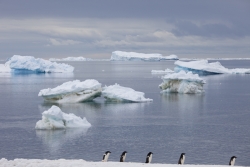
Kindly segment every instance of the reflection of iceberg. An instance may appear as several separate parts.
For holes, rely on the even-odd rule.
[[[82,138],[82,136],[85,136],[88,130],[88,127],[84,127],[86,128],[67,129],[61,130],[52,130],[54,131],[48,130],[36,130],[36,136],[39,138],[41,138],[45,146],[47,146],[52,153],[54,154],[62,148],[65,143],[71,142],[79,138]]]
[[[200,60],[198,61],[189,61],[191,62],[176,61],[175,64],[178,67],[175,67],[175,72],[178,72],[182,70],[189,71],[193,71],[191,72],[204,75],[215,74],[250,74],[250,69],[238,68],[234,69],[230,69],[226,68],[219,63],[221,62],[216,62],[208,63],[208,61],[206,60]]]
[[[41,96],[46,100],[44,101],[48,101],[60,103],[72,103],[88,101],[93,99],[101,95],[102,87],[101,89],[101,84],[97,81],[93,79],[89,79],[82,82],[78,80],[77,80],[66,82],[52,89],[51,88],[40,90],[38,96]]]
[[[74,128],[89,127],[92,125],[85,119],[87,118],[83,118],[83,119],[71,113],[69,114],[63,113],[60,108],[56,106],[52,106],[49,110],[43,112],[42,115],[42,120],[39,120],[36,124],[35,128],[38,129],[55,129]]]
[[[178,60],[178,57],[175,55],[165,56],[161,56],[163,55],[156,53],[158,54],[148,54],[132,52],[115,51],[113,51],[111,57],[111,61],[153,61],[170,60]]]
[[[144,102],[153,101],[152,99],[146,98],[145,99],[144,94],[143,92],[139,92],[127,87],[123,87],[117,84],[113,85],[107,87],[104,87],[104,90],[102,92],[103,96],[107,99],[111,101],[120,101],[137,102]]]
[[[205,81],[196,74],[194,74],[191,72],[180,71],[179,73],[175,73],[167,75],[166,74],[163,78],[162,76],[163,82],[159,86],[163,91],[161,92],[165,92],[184,93],[199,93],[203,92],[203,86],[205,83]]]
[[[164,74],[173,73],[175,72],[170,69],[166,69],[164,70],[152,70],[151,73],[154,74]]]
[[[23,56],[15,55],[9,59],[5,64],[9,65],[10,68],[15,70],[14,73],[15,71],[22,72],[30,72],[45,73],[49,73],[53,72],[58,73],[73,72],[75,68],[67,64],[61,64],[54,62],[50,62],[50,61],[38,58],[35,58],[31,56]]]

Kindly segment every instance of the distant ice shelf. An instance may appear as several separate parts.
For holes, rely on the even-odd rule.
[[[202,93],[203,91],[203,85],[205,84],[205,80],[199,77],[198,74],[194,74],[191,72],[179,71],[181,72],[166,75],[162,77],[163,83],[162,82],[159,86],[159,88],[163,90],[162,93],[166,92],[171,93],[180,93],[189,94]]]
[[[107,99],[111,101],[116,101],[134,102],[146,102],[153,101],[152,99],[146,98],[143,96],[146,95],[142,92],[139,92],[132,89],[133,88],[123,87],[118,84],[114,84],[116,85],[107,86],[103,88],[102,95]]]
[[[163,70],[152,70],[151,73],[154,74],[163,74],[174,73],[174,71],[170,69],[167,69]]]
[[[178,72],[183,70],[186,71],[191,71],[194,73],[200,74],[200,75],[219,74],[250,74],[250,69],[240,68],[230,69],[226,68],[219,63],[221,62],[214,62],[208,63],[208,60],[202,60],[186,62],[177,60],[179,61],[174,62],[176,63],[174,64],[178,66],[176,67],[175,68],[175,72]]]
[[[52,62],[39,58],[35,58],[31,56],[23,56],[15,55],[9,59],[5,64],[5,66],[8,66],[16,72],[27,72],[46,73],[62,73],[73,72],[75,68],[67,64]]]
[[[81,118],[71,113],[69,114],[62,112],[60,108],[54,105],[48,110],[43,112],[42,115],[42,120],[39,120],[36,124],[35,129],[59,129],[72,128],[76,128],[89,127],[92,125],[85,119],[87,118]]]
[[[43,97],[45,101],[47,101],[59,103],[74,103],[88,101],[92,100],[97,97],[102,95],[101,94],[102,89],[101,86],[101,82],[100,84],[97,80],[91,79],[89,79],[82,82],[78,80],[70,81],[63,83],[63,84],[51,89],[51,88],[40,90],[39,94],[37,95]]]
[[[170,60],[178,60],[178,57],[175,55],[166,56],[162,56],[161,54],[156,53],[148,54],[142,53],[130,52],[118,51],[114,51],[113,53],[112,51],[111,59],[109,60],[114,61],[153,61]]]

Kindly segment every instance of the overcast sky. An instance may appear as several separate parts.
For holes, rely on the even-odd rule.
[[[170,1],[166,0],[59,0],[0,0],[0,59],[5,59],[15,55],[27,55],[36,57],[47,58],[55,57],[60,58],[72,56],[81,56],[89,58],[110,58],[111,52],[116,50],[140,52],[143,53],[160,53],[165,56],[176,54],[179,58],[238,57],[250,57],[250,0],[174,0]]]

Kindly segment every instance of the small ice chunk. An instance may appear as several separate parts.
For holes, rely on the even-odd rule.
[[[162,70],[152,70],[151,73],[154,74],[163,74],[174,73],[174,71],[171,71],[173,70],[166,68],[168,69]]]
[[[127,87],[123,87],[118,84],[113,85],[104,87],[102,93],[105,98],[112,101],[120,101],[137,102],[144,102],[153,101],[152,99],[146,98],[145,99],[144,94],[143,92],[139,92]]]
[[[87,118],[83,118],[83,119],[71,113],[69,114],[62,112],[60,108],[54,105],[48,110],[43,112],[42,115],[42,120],[39,120],[36,124],[35,129],[57,129],[72,128],[89,127],[92,125],[85,119]]]
[[[203,91],[203,86],[205,83],[205,81],[196,74],[194,74],[191,72],[180,71],[179,73],[175,73],[166,75],[162,77],[163,81],[159,86],[163,91],[162,92],[181,93],[188,93],[192,94],[197,93],[202,93]]]
[[[10,73],[12,71],[8,64],[0,64],[0,73]]]

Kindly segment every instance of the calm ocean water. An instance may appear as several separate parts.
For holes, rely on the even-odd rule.
[[[103,153],[108,150],[112,152],[109,161],[118,161],[121,153],[126,150],[128,152],[126,161],[135,162],[145,162],[146,154],[150,151],[154,152],[152,163],[177,163],[179,157],[182,152],[186,153],[186,164],[215,164],[228,165],[229,159],[233,155],[237,156],[236,165],[250,165],[250,75],[220,75],[204,76],[206,83],[204,88],[206,93],[196,95],[178,94],[161,94],[158,86],[162,81],[159,75],[152,75],[151,70],[163,70],[167,68],[174,69],[174,61],[164,62],[67,62],[75,67],[75,74],[4,74],[0,73],[0,90],[1,94],[0,103],[0,158],[12,159],[16,158],[45,159],[84,159],[88,161],[101,161]],[[92,102],[73,104],[56,104],[66,113],[73,113],[78,116],[85,117],[93,125],[88,129],[76,129],[47,131],[35,130],[35,123],[41,119],[41,113],[49,108],[54,104],[46,103],[38,95],[39,90],[46,88],[52,88],[65,82],[77,79],[82,81],[86,79],[97,79],[103,86],[117,83],[145,93],[145,97],[152,98],[154,102],[144,103],[108,103],[102,97],[96,99]],[[226,68],[250,68],[250,61],[220,61]]]

